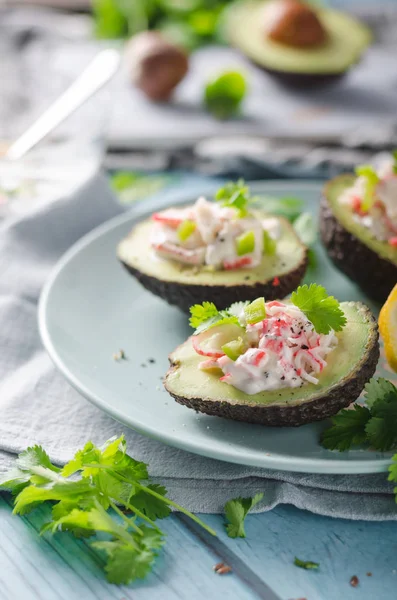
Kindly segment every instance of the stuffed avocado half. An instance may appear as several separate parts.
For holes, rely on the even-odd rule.
[[[292,294],[291,299],[284,302],[272,301],[266,303],[262,297],[251,303],[234,304],[226,311],[218,311],[209,303],[192,307],[191,324],[196,327],[196,332],[169,356],[171,366],[164,380],[164,386],[177,402],[204,413],[245,422],[274,426],[297,426],[329,417],[356,400],[375,371],[379,355],[378,332],[376,320],[367,307],[360,303],[349,302],[339,303],[319,285],[301,286]]]
[[[371,40],[371,34],[367,27],[349,15],[323,6],[305,3],[294,0],[243,0],[234,4],[228,11],[224,26],[226,36],[231,44],[241,51],[245,56],[258,66],[288,83],[302,84],[327,82],[339,77],[349,70],[359,59]]]
[[[369,165],[358,167],[355,174],[347,174],[339,176],[326,184],[321,202],[320,217],[320,232],[322,241],[333,263],[352,280],[356,282],[373,300],[384,301],[397,281],[397,153],[396,156],[386,159],[376,168]]]
[[[234,302],[242,300],[252,300],[263,294],[269,299],[287,296],[301,281],[307,268],[307,249],[302,243],[290,222],[282,217],[269,215],[260,209],[252,207],[247,186],[240,181],[236,184],[228,184],[217,193],[217,201],[212,202],[200,197],[194,205],[167,209],[139,223],[118,246],[118,258],[128,271],[149,291],[187,312],[192,304],[212,301],[220,308],[224,308]]]

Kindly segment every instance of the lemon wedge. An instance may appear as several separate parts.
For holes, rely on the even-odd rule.
[[[387,361],[392,369],[397,372],[397,284],[396,284],[387,299],[380,312],[379,319],[379,329],[384,342],[385,353]]]

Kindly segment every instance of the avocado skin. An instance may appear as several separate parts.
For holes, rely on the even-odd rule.
[[[295,269],[283,275],[278,276],[279,285],[274,285],[272,280],[265,282],[258,282],[252,285],[244,283],[232,286],[212,285],[182,284],[175,281],[165,281],[148,275],[122,261],[121,262],[128,272],[133,276],[150,292],[166,301],[171,305],[175,305],[188,315],[191,305],[200,304],[206,301],[212,302],[220,309],[225,309],[235,302],[240,301],[252,301],[261,296],[265,297],[267,301],[283,298],[293,291],[301,282],[306,270],[308,262],[307,251],[304,259]],[[245,275],[249,277],[249,269]]]
[[[380,354],[378,341],[379,336],[376,318],[368,310],[369,319],[373,324],[367,344],[367,351],[347,381],[333,387],[329,392],[313,400],[294,406],[269,406],[240,404],[232,404],[227,401],[217,401],[204,398],[186,398],[170,391],[167,387],[167,374],[177,367],[170,358],[171,367],[165,377],[164,386],[173,398],[179,403],[195,410],[206,414],[249,423],[275,427],[297,427],[311,422],[323,420],[335,414],[340,410],[348,406],[357,399],[368,381],[374,375]]]
[[[253,61],[249,61],[255,66],[276,79],[282,84],[287,87],[296,88],[313,88],[327,86],[336,83],[346,75],[350,69],[350,67],[344,71],[336,73],[310,73],[290,72],[268,68]]]
[[[364,292],[375,301],[384,302],[397,280],[397,266],[390,261],[381,257],[357,237],[345,229],[334,215],[326,196],[326,187],[320,206],[320,236],[330,258],[335,266],[353,281],[357,283]]]

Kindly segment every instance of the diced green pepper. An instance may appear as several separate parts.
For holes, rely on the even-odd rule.
[[[255,324],[265,319],[266,317],[265,298],[261,297],[255,300],[245,307],[244,311],[247,324]]]
[[[254,251],[255,245],[255,236],[253,231],[249,231],[242,234],[236,238],[236,248],[238,256],[242,256],[250,253]]]
[[[371,165],[364,165],[357,167],[355,171],[358,176],[362,176],[366,178],[366,187],[363,201],[361,207],[362,211],[368,211],[374,203],[375,199],[375,188],[379,181],[379,177],[374,169]]]
[[[236,362],[236,359],[246,351],[247,347],[242,338],[240,337],[236,340],[234,340],[222,346],[222,350],[227,357]]]
[[[264,245],[263,250],[264,254],[270,255],[274,255],[276,251],[276,242],[265,229],[263,232],[263,239]]]
[[[194,221],[188,220],[184,220],[179,226],[177,230],[177,234],[180,241],[185,241],[193,234],[196,229],[196,224]]]

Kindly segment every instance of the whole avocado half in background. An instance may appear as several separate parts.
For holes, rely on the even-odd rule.
[[[372,40],[371,31],[363,24],[348,14],[320,6],[310,5],[317,15],[327,34],[327,40],[321,46],[310,48],[297,48],[273,41],[266,34],[263,21],[263,13],[269,0],[243,0],[231,6],[226,12],[223,25],[224,34],[229,43],[240,51],[253,63],[285,83],[300,86],[330,83],[344,75],[352,66],[360,60],[361,56]]]
[[[352,174],[344,174],[328,182],[325,186],[320,207],[320,236],[329,256],[337,268],[358,284],[361,288],[370,298],[380,302],[384,302],[397,281],[397,248],[391,246],[387,243],[378,240],[372,236],[370,231],[354,220],[351,211],[337,201],[344,189],[352,186],[356,176]]]
[[[206,301],[214,302],[218,309],[223,309],[238,301],[253,300],[262,295],[267,301],[284,297],[293,291],[300,283],[305,273],[308,261],[307,251],[290,223],[282,217],[273,217],[279,220],[281,228],[281,237],[277,241],[276,254],[264,256],[261,264],[256,267],[232,270],[211,271],[207,268],[182,265],[177,262],[161,259],[155,257],[149,243],[150,234],[153,223],[151,218],[141,221],[119,245],[117,255],[122,264],[146,289],[187,313],[192,305]],[[258,217],[265,218],[271,216],[261,211],[254,211]]]
[[[198,367],[203,358],[195,352],[190,338],[173,352],[169,358],[171,366],[166,375],[164,383],[166,389],[177,402],[197,411],[212,415],[245,422],[273,426],[297,426],[324,419],[335,414],[358,398],[366,383],[374,374],[379,357],[378,329],[376,320],[368,308],[361,303],[345,302],[340,305],[347,319],[347,323],[343,330],[336,334],[339,342],[336,348],[327,358],[327,366],[324,370],[317,385],[307,383],[301,388],[286,388],[249,395],[219,380],[219,376],[200,370]]]

